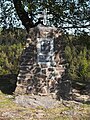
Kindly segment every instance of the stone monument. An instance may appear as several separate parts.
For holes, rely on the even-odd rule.
[[[44,25],[39,24],[39,25],[33,28],[31,28],[26,41],[26,45],[21,56],[20,60],[20,64],[19,69],[20,67],[19,73],[17,79],[17,86],[16,91],[22,94],[24,93],[31,94],[47,95],[49,94],[56,93],[58,85],[62,77],[62,75],[65,71],[64,62],[63,55],[64,57],[63,49],[64,51],[64,41],[62,36],[62,32],[55,27],[51,27]],[[44,22],[46,25],[45,19]]]

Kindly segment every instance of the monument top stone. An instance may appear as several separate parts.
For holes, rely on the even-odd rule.
[[[20,69],[19,74],[17,80],[18,80],[17,89],[18,91],[18,87],[20,92],[20,88],[22,93],[22,91],[25,93],[41,94],[41,93],[46,95],[47,94],[56,93],[58,85],[58,81],[62,80],[61,79],[62,74],[64,73],[65,69],[62,64],[62,53],[63,45],[62,34],[60,30],[53,26],[49,26],[49,18],[50,18],[53,16],[49,14],[48,16],[47,12],[48,12],[46,8],[41,15],[42,18],[43,16],[43,23],[44,25],[39,24],[39,25],[35,27],[30,29],[29,34],[29,38],[27,38],[26,45],[26,46],[21,57]]]
[[[50,19],[54,18],[53,17],[53,15],[52,14],[48,14],[49,11],[46,9],[48,8],[44,9],[44,11],[40,12],[37,17],[40,18],[44,19],[43,20],[43,25],[47,26],[50,25]]]

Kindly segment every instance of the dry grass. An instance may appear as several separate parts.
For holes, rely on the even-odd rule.
[[[34,108],[28,108],[22,107],[18,105],[13,102],[14,97],[13,96],[9,98],[8,99],[7,95],[3,94],[0,91],[0,120],[90,120],[90,105],[84,104],[78,105],[80,106],[73,104],[75,103],[70,103],[70,106],[68,107],[64,106],[66,105],[61,104],[57,107],[55,108],[51,108],[47,109],[42,107]]]

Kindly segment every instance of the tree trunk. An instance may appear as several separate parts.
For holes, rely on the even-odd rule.
[[[34,23],[33,22],[32,18],[29,18],[28,14],[24,9],[23,4],[22,6],[21,0],[13,0],[14,6],[19,17],[22,22],[22,26],[23,24],[26,29],[28,33],[29,31],[29,29],[34,27],[38,25],[40,23],[42,23],[40,19],[39,18],[38,22]]]

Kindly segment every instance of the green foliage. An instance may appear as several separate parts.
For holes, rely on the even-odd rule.
[[[73,37],[69,36],[70,38],[69,42],[67,39],[67,44],[65,48],[65,52],[66,60],[68,64],[67,65],[67,74],[70,79],[75,80],[83,80],[85,81],[90,80],[90,46],[89,48],[90,42],[90,36],[86,36],[86,37],[83,35],[79,35],[81,36],[75,36],[77,37],[73,36],[71,36]]]
[[[72,55],[71,51],[72,52],[70,47],[68,46],[66,46],[65,51],[67,61],[70,62],[72,60],[72,56],[71,53]]]
[[[0,7],[1,7],[0,18],[0,26],[7,28],[10,27],[10,28],[14,26],[17,27],[21,27],[21,23],[18,17],[23,21],[22,24],[26,27],[24,22],[26,22],[24,16],[22,19],[21,18],[22,15],[25,16],[24,12],[25,13],[29,16],[28,22],[32,21],[32,23],[36,23],[39,20],[37,16],[44,10],[46,9],[48,10],[48,14],[52,14],[53,17],[52,18],[48,18],[49,22],[47,23],[50,25],[52,24],[56,26],[57,27],[64,28],[64,30],[67,29],[73,28],[75,30],[77,27],[78,31],[80,31],[84,30],[79,28],[85,28],[86,32],[89,32],[86,29],[90,30],[89,29],[90,23],[89,25],[90,17],[90,13],[89,15],[90,7],[90,0],[40,0],[18,0],[1,0]],[[19,5],[21,7],[18,9],[17,9]],[[21,8],[24,8],[23,11]],[[16,10],[14,8],[15,6]],[[30,25],[29,28],[31,27]]]
[[[15,27],[19,27],[20,26],[20,22],[18,22],[18,18],[19,19],[14,8],[13,4],[13,0],[1,0],[0,3],[0,27],[3,27],[4,29],[9,28],[13,28],[15,25]]]
[[[14,30],[13,32],[11,31],[6,31],[6,32],[1,34],[0,37],[1,44],[0,45],[0,75],[11,74],[17,74],[18,70],[19,58],[22,52],[25,42],[23,38],[25,38],[23,33],[23,35],[22,36],[22,32],[19,31],[19,35],[16,34]]]

